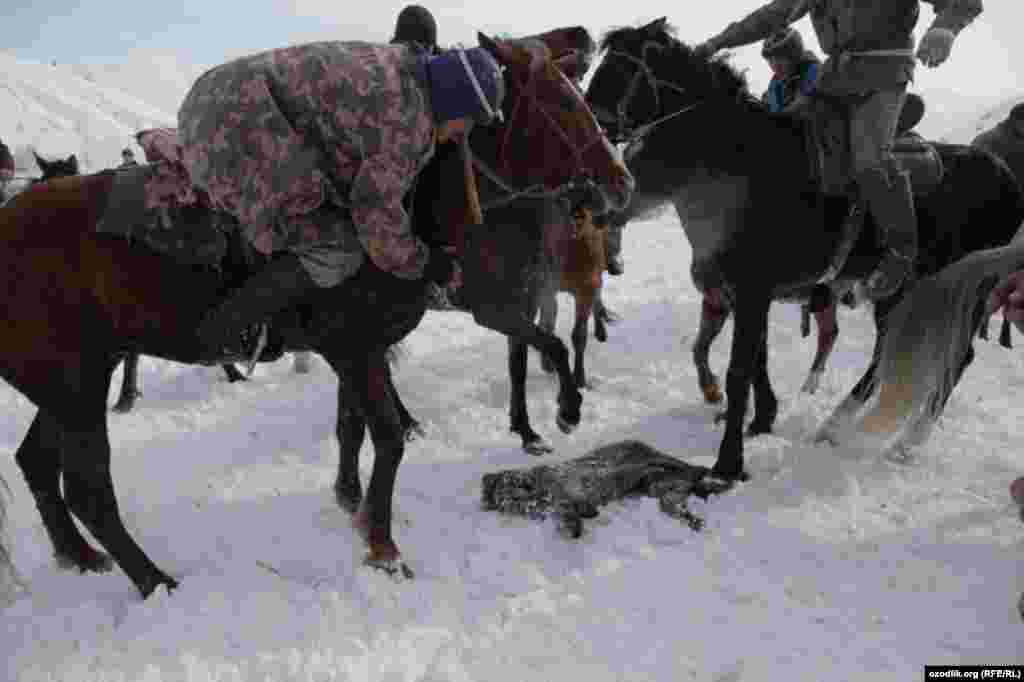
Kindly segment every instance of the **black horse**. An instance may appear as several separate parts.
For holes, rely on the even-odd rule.
[[[601,42],[606,54],[589,84],[587,99],[612,136],[637,141],[628,162],[638,184],[627,218],[672,201],[694,250],[691,274],[702,291],[722,287],[729,293],[736,317],[726,385],[727,399],[726,426],[713,473],[728,479],[744,479],[743,426],[751,384],[755,390],[754,415],[748,431],[751,435],[772,431],[778,405],[767,372],[767,317],[772,300],[807,300],[841,243],[840,227],[851,208],[847,195],[826,195],[820,190],[809,162],[807,123],[796,117],[769,113],[750,92],[743,76],[723,59],[702,58],[674,37],[664,17],[638,28],[611,30]],[[1024,200],[1009,169],[986,153],[960,145],[936,145],[946,172],[940,188],[917,198],[920,252],[918,275],[929,274],[972,251],[1007,243],[1024,217]],[[872,271],[883,253],[870,215],[837,281],[858,281]],[[873,390],[877,356],[820,435],[831,439],[834,426],[864,404]],[[890,299],[875,301],[876,344],[884,336],[886,315],[904,293],[899,290]]]

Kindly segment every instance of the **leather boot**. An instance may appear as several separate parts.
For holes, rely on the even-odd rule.
[[[297,257],[289,253],[276,258],[230,293],[228,297],[205,315],[197,330],[198,337],[205,354],[216,360],[238,355],[246,356],[253,351],[249,346],[255,342],[255,338],[243,340],[243,336],[250,328],[293,303],[317,286]]]
[[[873,300],[885,298],[894,294],[901,286],[912,281],[918,254],[917,222],[912,189],[909,173],[902,171],[890,174],[879,167],[861,173],[858,177],[859,188],[870,213],[874,217],[886,249],[881,262],[866,282],[866,293]]]

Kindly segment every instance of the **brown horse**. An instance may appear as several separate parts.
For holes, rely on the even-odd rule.
[[[114,181],[112,172],[61,179],[31,189],[0,210],[0,316],[0,375],[37,406],[38,412],[16,454],[60,563],[89,571],[105,570],[115,561],[145,597],[161,584],[173,589],[178,582],[156,566],[130,536],[119,515],[110,469],[110,449],[105,402],[113,369],[122,353],[137,352],[185,363],[196,363],[200,355],[193,332],[204,313],[218,301],[223,276],[213,270],[183,265],[118,237],[95,233]],[[287,350],[312,350],[322,355],[339,377],[339,402],[367,421],[376,454],[372,476],[352,522],[368,548],[368,564],[409,575],[391,530],[392,495],[404,446],[386,350],[413,330],[425,314],[426,286],[422,280],[403,281],[377,269],[369,260],[357,275],[338,287],[316,290],[272,320]],[[480,42],[503,65],[506,84],[505,123],[470,140],[474,153],[489,163],[509,187],[571,188],[575,202],[606,210],[623,208],[631,196],[633,181],[578,92],[559,71],[547,47],[535,41],[494,41],[480,34]],[[111,556],[93,549],[74,525],[73,513]],[[466,225],[466,210],[462,205],[437,222],[441,225]],[[437,244],[451,235],[419,234]],[[462,244],[466,229],[450,240]],[[458,209],[463,220],[451,220]]]
[[[614,318],[605,307],[602,300],[603,274],[607,267],[607,253],[606,249],[607,225],[599,226],[588,211],[574,217],[573,228],[548,247],[553,252],[555,288],[551,286],[540,302],[540,326],[550,331],[554,331],[558,311],[556,292],[571,293],[575,303],[575,315],[571,338],[574,354],[573,375],[578,388],[589,388],[584,361],[590,318],[594,318],[595,328],[594,335],[599,342],[607,341],[607,323],[613,322]],[[546,371],[552,372],[555,368],[544,358],[542,365]]]

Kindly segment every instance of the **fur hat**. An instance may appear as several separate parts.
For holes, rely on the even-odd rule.
[[[765,59],[780,58],[787,58],[795,61],[800,59],[804,53],[804,44],[800,34],[796,29],[788,28],[772,35],[764,41],[761,54]]]
[[[488,124],[500,115],[505,85],[500,66],[491,54],[483,48],[476,47],[468,49],[453,49],[427,59],[426,68],[435,120],[439,124],[457,118],[472,118]],[[481,101],[481,94],[486,101]]]
[[[403,43],[416,42],[429,49],[433,49],[437,44],[437,27],[435,19],[429,10],[419,5],[408,5],[398,15],[392,43]]]

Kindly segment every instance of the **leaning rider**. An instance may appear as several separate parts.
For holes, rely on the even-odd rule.
[[[452,257],[438,247],[428,247],[414,233],[401,200],[433,154],[436,142],[459,139],[477,122],[490,122],[499,114],[505,87],[499,66],[487,49],[475,48],[429,56],[405,46],[344,42],[323,42],[274,50],[233,61],[207,72],[192,86],[178,114],[184,162],[195,185],[207,192],[214,206],[235,215],[255,250],[275,257],[204,317],[197,331],[204,359],[213,362],[235,351],[252,352],[238,347],[242,333],[317,287],[334,287],[353,275],[368,257],[376,267],[401,279],[426,279],[447,286],[457,269]]]
[[[809,13],[820,44],[828,57],[819,74],[817,91],[841,100],[849,123],[853,180],[884,236],[887,246],[886,256],[867,282],[867,293],[876,300],[892,294],[913,275],[918,250],[916,217],[910,180],[891,153],[895,127],[914,68],[913,32],[919,17],[919,0],[772,0],[696,48],[707,57],[722,49],[750,44],[776,33]],[[934,6],[936,16],[915,54],[928,67],[938,66],[948,58],[956,35],[982,12],[982,0],[921,0]]]

